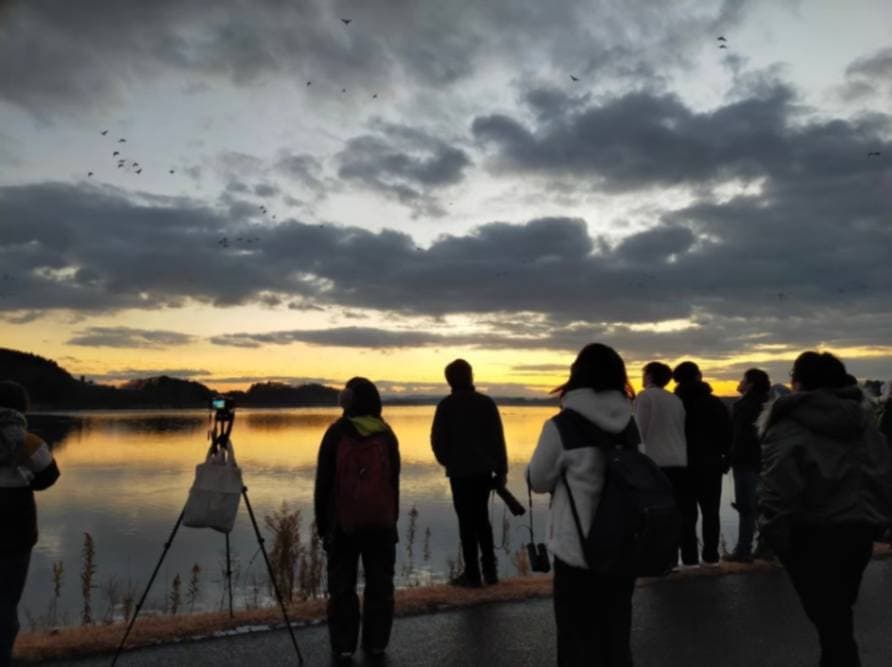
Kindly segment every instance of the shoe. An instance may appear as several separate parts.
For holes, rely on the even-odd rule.
[[[456,587],[473,588],[480,588],[484,585],[479,577],[474,577],[470,576],[466,573],[462,573],[462,574],[449,580],[449,584]]]
[[[724,555],[723,560],[727,562],[738,563],[751,563],[755,560],[752,554],[739,553],[735,551],[730,554]]]
[[[717,560],[705,560],[704,558],[703,563],[702,563],[704,567],[715,568],[720,566],[720,562]]]
[[[493,586],[499,584],[499,579],[496,573],[489,574],[484,574],[483,581],[486,586]]]

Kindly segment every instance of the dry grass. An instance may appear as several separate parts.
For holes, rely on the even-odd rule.
[[[480,589],[462,589],[444,585],[407,588],[396,592],[397,615],[412,615],[498,602],[517,601],[551,596],[551,576],[534,576],[503,580],[499,585]],[[164,615],[140,617],[128,642],[128,648],[212,635],[247,626],[275,626],[282,623],[281,615],[277,608],[264,608],[237,612],[233,620],[224,612],[206,613],[172,617]],[[114,652],[125,628],[122,624],[64,628],[47,632],[28,632],[20,634],[16,646],[15,656],[24,662]],[[762,561],[753,564],[723,563],[718,567],[681,571],[660,579],[641,579],[639,586],[693,577],[714,576],[772,571],[778,567]],[[325,617],[325,600],[318,599],[294,603],[288,609],[293,622],[310,623],[323,621]],[[874,553],[875,558],[892,557],[892,546],[877,543]]]

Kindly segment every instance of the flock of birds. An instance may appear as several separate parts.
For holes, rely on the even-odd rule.
[[[121,150],[114,150],[111,157],[116,160],[116,165],[117,169],[124,169],[137,175],[141,174],[143,170],[142,165],[137,161],[122,157]],[[122,137],[117,140],[116,144],[123,144],[127,143],[127,139]],[[109,130],[104,129],[100,131],[100,135],[104,137],[108,136]],[[174,168],[169,168],[169,174],[172,175],[176,173]],[[94,177],[94,171],[88,171],[87,176]]]

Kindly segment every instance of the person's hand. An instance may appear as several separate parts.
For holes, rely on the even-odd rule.
[[[503,473],[499,474],[495,474],[493,482],[494,488],[502,488],[506,486],[507,480],[507,475]]]

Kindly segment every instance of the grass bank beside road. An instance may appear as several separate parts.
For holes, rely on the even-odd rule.
[[[276,607],[239,611],[231,619],[227,613],[207,613],[173,616],[140,616],[128,640],[127,648],[247,632],[261,632],[283,625],[281,611]],[[504,580],[498,585],[481,589],[465,589],[442,585],[402,589],[396,592],[396,613],[403,616],[421,614],[491,603],[517,601],[551,596],[551,576],[531,576]],[[61,628],[48,631],[21,633],[16,644],[15,656],[18,660],[33,662],[114,652],[126,627],[121,623]],[[704,567],[676,572],[664,578],[639,580],[640,587],[694,577],[714,577],[735,574],[753,574],[774,570],[778,567],[762,560],[751,564],[723,563],[717,567]],[[325,618],[325,601],[318,599],[289,605],[289,615],[293,623],[304,625],[322,623]],[[873,555],[879,559],[892,556],[889,545],[877,544]]]

